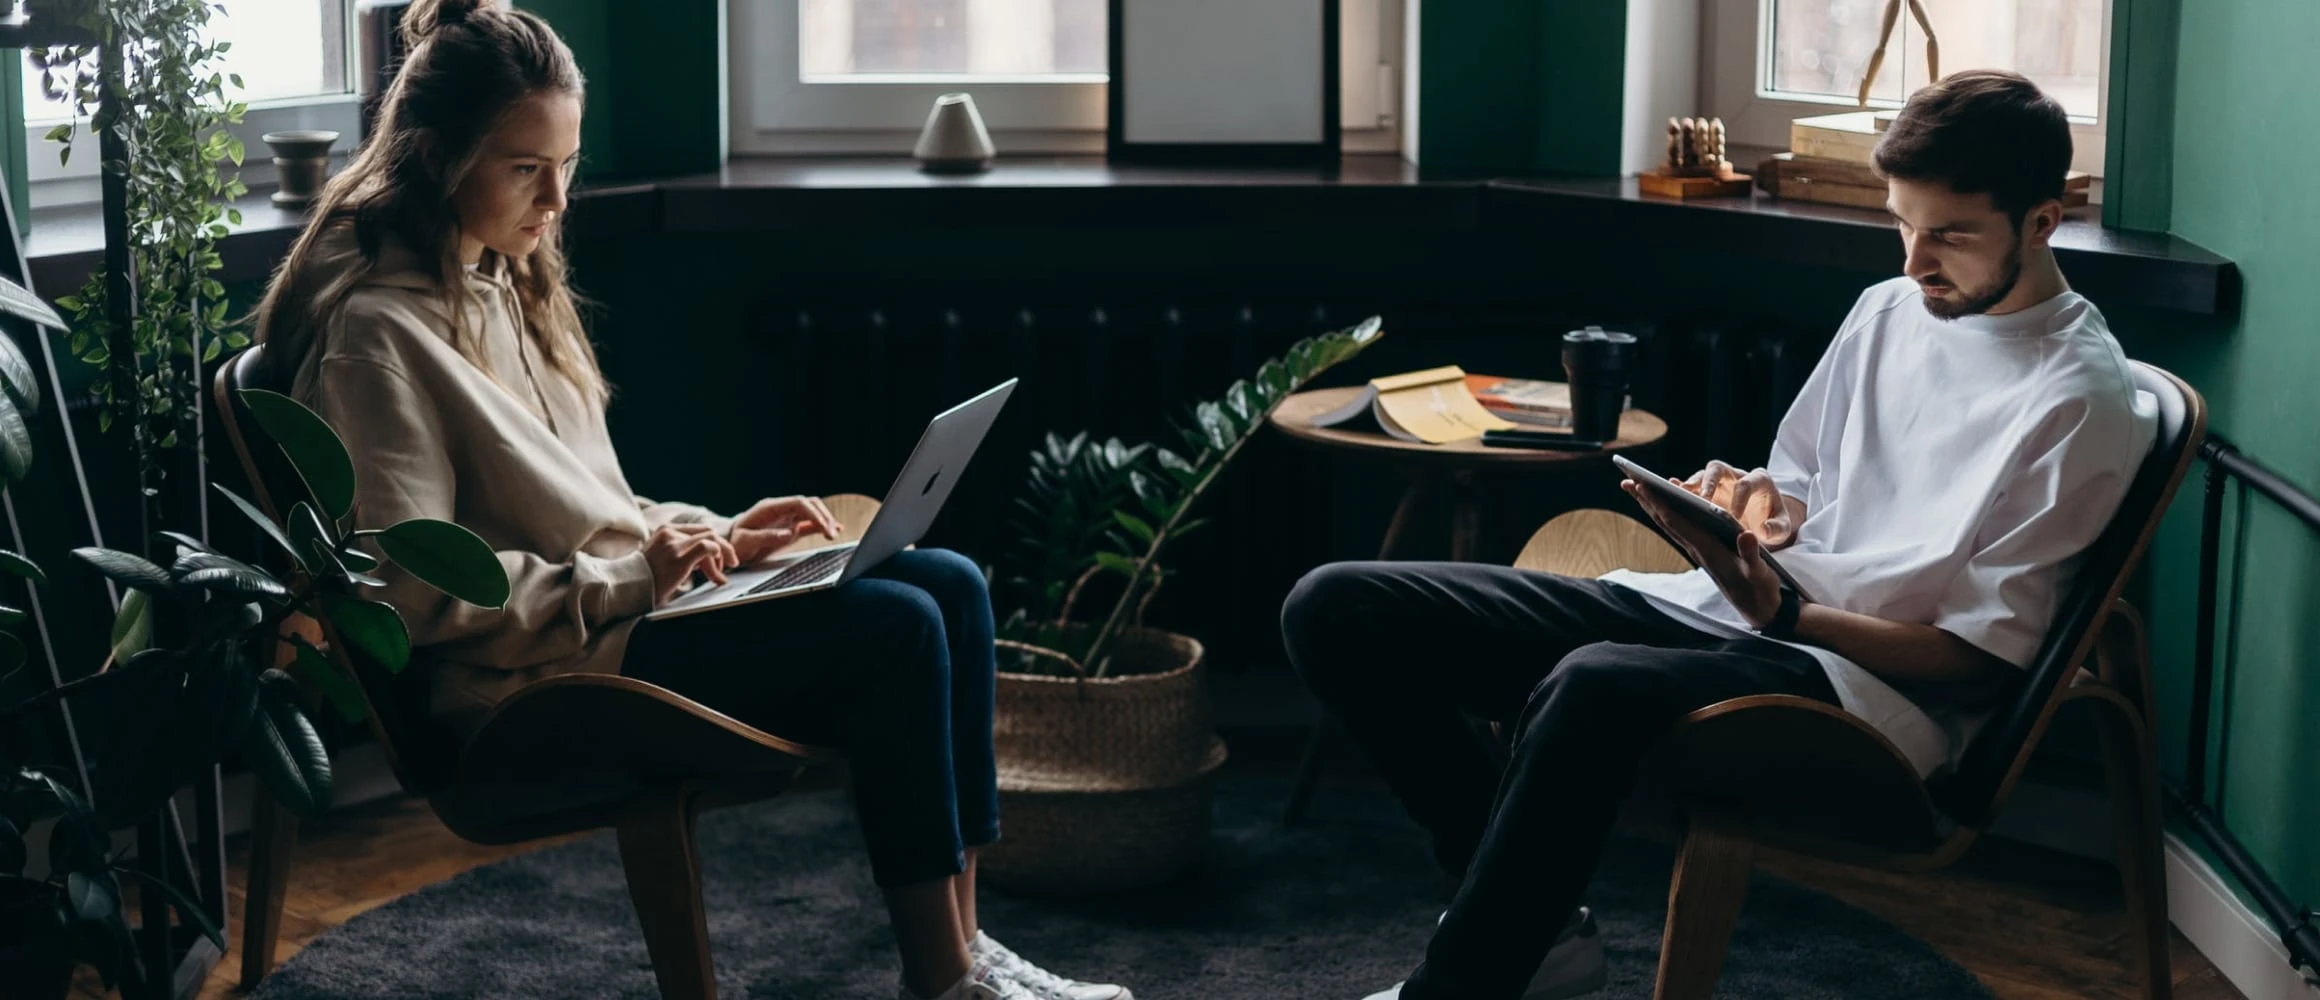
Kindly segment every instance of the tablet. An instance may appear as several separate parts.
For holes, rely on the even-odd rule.
[[[1622,455],[1612,455],[1613,462],[1626,476],[1663,499],[1681,516],[1707,531],[1725,547],[1736,550],[1738,536],[1745,529],[1738,520],[1720,506],[1651,471]],[[1781,580],[1805,601],[1814,600],[1779,564],[1770,551],[1765,551],[1764,558]]]

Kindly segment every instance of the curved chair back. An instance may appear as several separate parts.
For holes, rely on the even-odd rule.
[[[2157,398],[2160,424],[2152,448],[2109,524],[2088,550],[2015,699],[2002,708],[1971,744],[1955,772],[1932,784],[1933,798],[1950,817],[1969,826],[1987,825],[2027,762],[2026,749],[2051,716],[2083,664],[2090,662],[2105,622],[2199,449],[2206,428],[2206,405],[2198,392],[2169,372],[2141,362],[2130,362],[2135,386]]]
[[[341,640],[327,619],[321,623],[327,653],[334,665],[358,680],[368,705],[371,730],[382,746],[404,790],[424,796],[441,784],[455,758],[452,738],[433,723],[429,710],[427,672],[417,660],[401,673],[390,673]],[[256,421],[238,391],[245,388],[288,390],[267,383],[263,344],[252,345],[218,366],[213,392],[221,423],[254,493],[252,500],[277,526],[286,526],[285,513],[300,500],[312,501],[306,485],[283,451]]]

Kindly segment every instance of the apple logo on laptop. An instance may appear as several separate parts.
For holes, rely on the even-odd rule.
[[[938,481],[943,470],[939,469],[929,477],[921,492],[922,496],[930,493]]]

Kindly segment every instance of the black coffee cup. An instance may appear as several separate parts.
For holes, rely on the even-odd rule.
[[[1590,326],[1564,334],[1562,352],[1573,412],[1573,437],[1586,440],[1609,441],[1617,438],[1620,416],[1624,409],[1637,341],[1631,334]]]

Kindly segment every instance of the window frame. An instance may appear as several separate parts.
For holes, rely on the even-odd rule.
[[[908,154],[937,94],[970,89],[1001,154],[1100,154],[1105,150],[1106,86],[1103,73],[1036,80],[894,75],[865,82],[806,82],[799,78],[799,0],[730,0],[726,5],[727,155]],[[1403,8],[1410,0],[1341,0],[1341,147],[1347,154],[1399,150]]]
[[[342,91],[250,103],[243,122],[227,130],[242,141],[246,157],[238,171],[245,185],[259,191],[275,184],[278,176],[262,136],[268,132],[298,129],[330,129],[342,136],[332,151],[333,158],[342,162],[359,140],[361,129],[360,96],[354,91],[359,63],[356,45],[356,0],[337,0],[342,5],[339,65],[344,67]],[[97,142],[85,118],[75,135],[70,162],[60,162],[61,145],[45,137],[63,118],[26,119],[24,133],[29,210],[68,208],[101,202]],[[27,89],[38,86],[36,74],[27,73],[24,84]]]
[[[1708,114],[1725,121],[1728,141],[1732,145],[1777,150],[1789,149],[1789,128],[1792,118],[1858,109],[1857,98],[1780,95],[1763,87],[1774,0],[1701,0],[1703,25],[1700,99]],[[2117,0],[2104,0],[2102,27],[2104,54],[2098,80],[2098,115],[2091,121],[2074,116],[2071,121],[2074,151],[2072,167],[2099,179],[2103,176],[2112,78],[2110,39]],[[1872,98],[1870,108],[1899,108],[1900,102]]]

